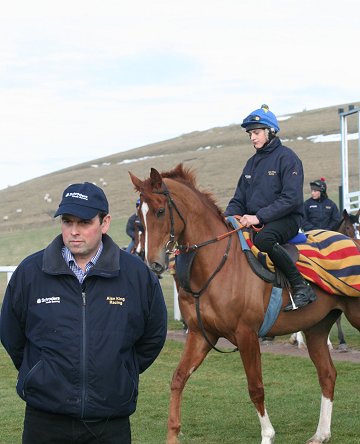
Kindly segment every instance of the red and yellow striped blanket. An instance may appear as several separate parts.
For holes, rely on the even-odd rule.
[[[347,296],[360,297],[360,252],[357,246],[353,240],[339,233],[330,231],[320,230],[313,230],[306,233],[307,243],[293,244],[298,250],[299,258],[296,264],[297,268],[306,279],[314,283],[330,294],[345,295]],[[274,272],[274,266],[267,254],[259,251],[252,242],[250,238],[250,233],[243,231],[244,236],[248,245],[253,253],[264,266]]]

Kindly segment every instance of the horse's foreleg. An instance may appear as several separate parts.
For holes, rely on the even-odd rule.
[[[275,436],[275,431],[271,423],[265,407],[264,398],[264,391],[261,366],[261,357],[259,343],[257,335],[255,332],[246,330],[241,332],[238,336],[238,341],[237,345],[239,349],[247,378],[249,395],[256,408],[260,422],[262,439],[261,444],[273,444]]]
[[[168,422],[167,444],[179,444],[178,438],[177,438],[180,432],[181,424],[181,403],[184,386],[191,375],[200,365],[203,361],[210,349],[210,347],[200,333],[196,333],[189,331],[181,359],[173,375],[171,385],[171,392]]]
[[[309,355],[313,362],[317,371],[322,393],[320,413],[319,420],[316,432],[312,438],[306,442],[309,444],[320,444],[328,442],[331,436],[331,427],[332,413],[336,375],[336,370],[332,361],[327,343],[328,332],[331,327],[324,320],[323,322],[305,332]]]

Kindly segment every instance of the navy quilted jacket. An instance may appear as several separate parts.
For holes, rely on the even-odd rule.
[[[282,145],[280,140],[277,136],[265,147],[258,150],[247,162],[238,182],[234,197],[230,200],[224,215],[241,215],[248,214],[257,216],[260,222],[265,224],[291,214],[298,217],[299,227],[303,214],[303,183],[304,179],[302,162],[290,148]]]
[[[167,330],[167,314],[163,296],[158,279],[140,259],[121,250],[106,234],[103,238],[104,248],[102,254],[81,285],[61,256],[62,239],[59,235],[47,248],[26,258],[17,268],[8,285],[2,308],[0,328],[1,340],[19,372],[17,386],[18,395],[34,408],[84,419],[94,419],[127,416],[135,411],[137,401],[139,374],[151,365],[163,347]]]

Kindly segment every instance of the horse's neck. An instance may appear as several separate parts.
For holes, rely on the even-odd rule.
[[[184,243],[195,244],[199,244],[206,241],[217,237],[227,232],[227,228],[225,224],[221,219],[212,213],[207,212],[198,212],[189,214],[186,220],[186,225],[182,235]]]
[[[219,236],[225,234],[229,231],[224,221],[211,203],[206,201],[206,197],[199,194],[186,186],[181,184],[177,189],[173,188],[171,191],[178,210],[185,221],[185,227],[178,240],[179,244],[192,246],[201,244],[210,240],[215,239]],[[210,247],[199,248],[200,256],[208,254],[208,251],[216,251],[218,247],[223,251],[226,240],[222,242],[216,242]],[[177,210],[173,209],[175,215]]]

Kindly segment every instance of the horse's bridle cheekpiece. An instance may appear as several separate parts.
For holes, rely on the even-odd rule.
[[[179,245],[175,239],[174,218],[173,208],[174,208],[186,228],[186,222],[175,202],[172,198],[169,190],[164,182],[162,182],[162,190],[158,191],[153,191],[154,194],[160,194],[166,197],[169,209],[170,221],[170,238],[165,247],[166,249],[166,255],[175,254],[177,259],[175,264],[180,264],[182,255],[185,254],[192,254],[190,260],[185,260],[185,268],[187,268],[184,273],[185,278],[181,284],[182,288],[193,296],[195,300],[196,311],[198,322],[204,338],[213,349],[219,352],[224,353],[234,352],[238,350],[237,348],[229,351],[224,351],[219,349],[213,344],[212,344],[207,335],[201,318],[200,309],[200,297],[205,290],[216,275],[223,267],[228,257],[232,239],[231,235],[239,229],[229,231],[223,235],[222,235],[199,244],[187,245]],[[189,279],[190,273],[190,269],[198,249],[202,247],[223,239],[228,236],[228,241],[226,250],[218,266],[210,276],[201,289],[195,292],[190,287]]]

